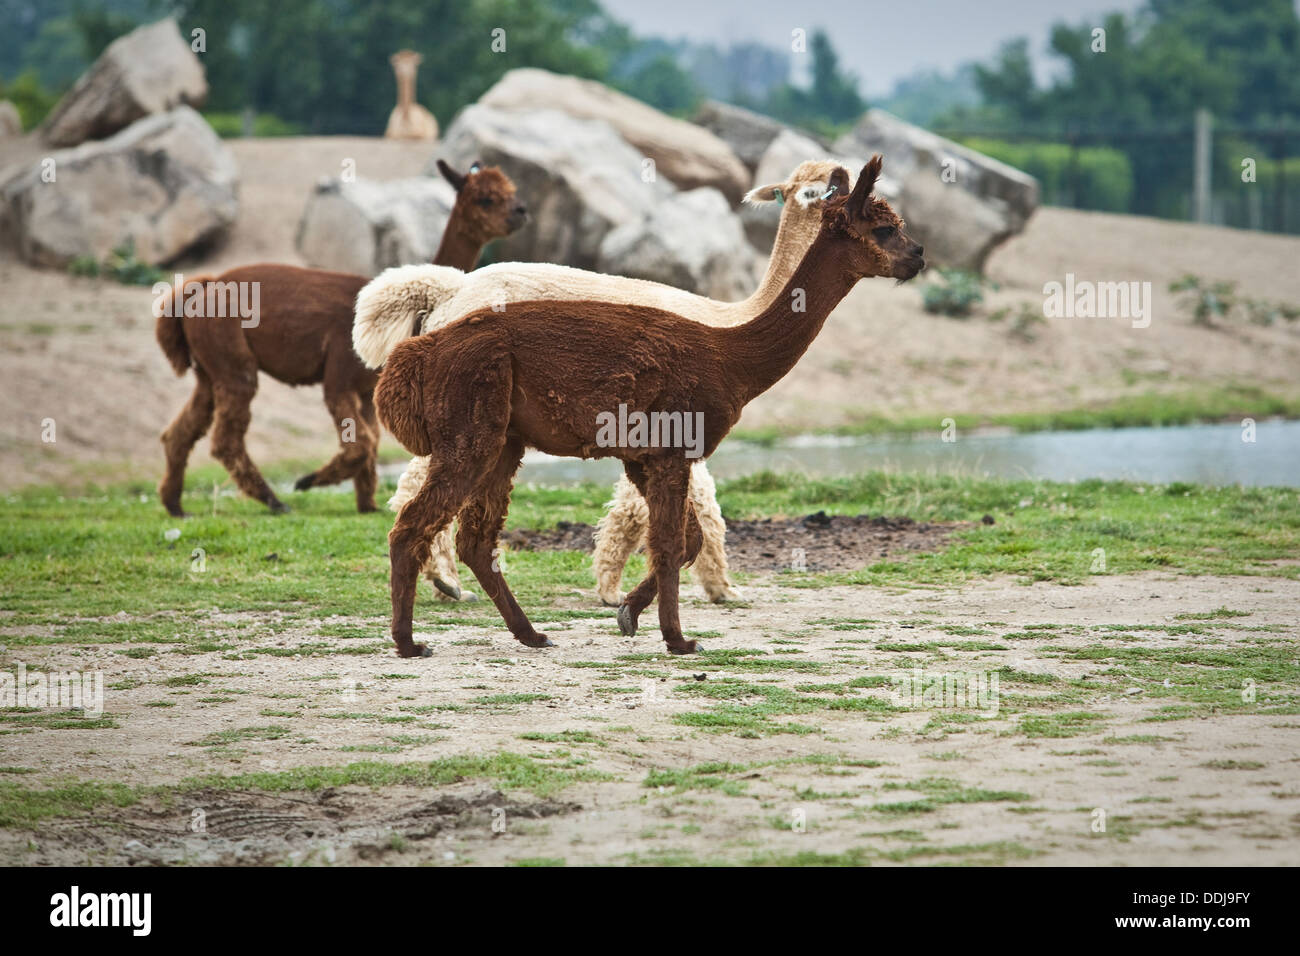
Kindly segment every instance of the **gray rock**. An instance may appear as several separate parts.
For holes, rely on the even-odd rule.
[[[708,185],[721,191],[733,205],[738,205],[748,186],[749,172],[727,143],[703,127],[668,116],[642,102],[594,81],[529,68],[508,71],[478,102],[482,105],[517,111],[558,110],[578,119],[603,120],[613,127],[626,142],[654,162],[658,173],[683,190]]]
[[[43,126],[46,141],[54,146],[73,146],[88,140],[105,138],[146,116],[170,110],[177,105],[201,106],[207,97],[207,86],[202,64],[181,35],[176,20],[169,18],[141,27],[114,41],[55,107]]]
[[[900,182],[899,212],[907,219],[910,232],[925,245],[927,258],[934,263],[981,271],[990,252],[1001,242],[1020,231],[1039,203],[1039,185],[1033,177],[991,158],[915,126],[879,109],[868,110],[851,131],[835,142],[836,152],[860,155],[883,153],[885,174]]]
[[[515,234],[492,247],[496,261],[535,261],[560,263],[587,269],[595,269],[601,242],[610,231],[623,224],[640,222],[676,191],[663,177],[644,178],[644,157],[603,120],[579,119],[559,110],[539,109],[522,112],[475,104],[458,114],[425,171],[435,176],[435,158],[443,158],[455,168],[464,168],[476,160],[499,167],[513,180],[529,208],[530,222]]]
[[[34,264],[63,267],[76,257],[88,254],[98,260],[129,240],[140,259],[153,264],[167,263],[192,247],[216,239],[232,224],[237,215],[237,168],[233,155],[202,117],[186,105],[141,120],[108,139],[61,150],[16,171],[0,187],[9,228],[23,257]]]
[[[708,130],[729,145],[733,151],[753,174],[772,141],[785,129],[782,123],[772,118],[734,105],[708,99],[701,105],[693,119],[694,123]]]
[[[656,281],[724,301],[741,300],[755,288],[763,270],[763,260],[746,241],[739,218],[733,214],[725,197],[715,189],[702,188],[680,193],[657,205],[647,217],[614,229],[602,241],[597,262],[597,271]]]
[[[318,182],[301,217],[296,242],[300,253],[309,266],[372,276],[391,266],[430,261],[436,253],[456,198],[454,189],[442,179],[423,176],[385,182],[358,180],[347,183],[336,177]]]

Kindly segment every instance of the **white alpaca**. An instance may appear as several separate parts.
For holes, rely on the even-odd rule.
[[[742,324],[764,310],[782,290],[820,229],[822,200],[829,195],[833,177],[845,195],[851,188],[851,176],[836,162],[827,160],[802,162],[785,182],[754,188],[744,199],[751,203],[781,202],[784,208],[768,268],[756,292],[739,303],[720,302],[655,282],[601,274],[546,263],[500,263],[467,273],[445,267],[422,265],[394,267],[380,274],[358,293],[353,333],[354,349],[369,368],[379,368],[396,345],[411,335],[427,333],[481,308],[504,310],[511,301],[591,299],[632,303],[671,311],[707,325],[722,327]],[[614,497],[597,527],[593,565],[601,601],[612,606],[621,603],[621,577],[628,557],[644,545],[649,513],[641,495],[624,474],[616,484]],[[703,533],[703,546],[691,570],[708,598],[715,602],[740,598],[727,576],[724,522],[716,498],[715,484],[703,461],[692,467],[690,492]],[[459,584],[453,529],[449,526],[435,537],[424,573],[443,597],[463,598]],[[428,458],[416,457],[408,465],[388,506],[396,512],[420,489],[428,471]]]

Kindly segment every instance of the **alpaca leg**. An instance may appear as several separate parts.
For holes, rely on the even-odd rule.
[[[184,518],[181,502],[185,470],[192,448],[211,425],[214,413],[214,398],[211,382],[201,369],[195,368],[197,379],[194,391],[184,408],[164,431],[161,438],[166,458],[166,471],[158,489],[161,500],[170,515]]]
[[[694,653],[696,645],[683,639],[678,620],[678,596],[680,568],[695,559],[701,547],[702,537],[699,522],[687,494],[689,479],[689,466],[679,460],[671,459],[652,463],[643,471],[629,467],[627,473],[634,483],[643,488],[649,511],[648,543],[650,552],[650,571],[646,578],[631,592],[620,607],[618,619],[622,633],[635,635],[639,615],[657,596],[660,602],[659,617],[661,634],[671,653]]]
[[[625,474],[616,483],[614,497],[596,528],[592,563],[600,599],[606,606],[616,606],[621,603],[623,596],[620,589],[622,575],[628,559],[645,542],[648,514],[644,498]]]
[[[250,406],[257,386],[218,384],[214,385],[215,409],[215,423],[212,439],[212,454],[221,462],[244,493],[265,504],[276,514],[289,511],[273,492],[249,456],[245,444],[245,436],[251,420]],[[255,384],[255,370],[252,377]]]
[[[430,557],[422,569],[424,575],[434,587],[438,600],[475,600],[476,595],[461,588],[456,560],[454,530],[450,526],[434,536]],[[390,509],[398,511],[416,494],[427,475],[430,467],[429,458],[420,456],[413,458],[399,479],[397,489],[388,502]]]
[[[703,534],[702,548],[692,568],[693,575],[710,601],[715,603],[742,600],[742,596],[729,580],[725,547],[726,525],[716,498],[716,486],[704,463],[700,462],[691,469],[691,497]]]
[[[451,602],[465,600],[472,600],[476,597],[461,588],[456,558],[456,528],[454,523],[449,525],[437,534],[432,541],[430,556],[422,570],[424,576],[434,588],[437,600]]]
[[[428,557],[431,538],[450,523],[477,481],[478,475],[465,468],[456,473],[432,468],[419,491],[404,505],[389,535],[390,567],[390,587],[392,606],[391,632],[399,657],[430,656],[427,646],[413,643],[413,614],[415,593],[420,569]]]
[[[694,523],[694,533],[688,530],[688,515],[693,513],[688,497],[689,467],[685,462],[671,459],[652,463],[647,469],[648,486],[646,495],[650,521],[648,535],[651,569],[656,580],[661,635],[670,653],[687,654],[697,651],[696,641],[685,641],[681,631],[678,612],[680,572],[690,550],[698,552],[701,538],[697,519]]]
[[[456,544],[460,557],[473,572],[486,594],[494,603],[517,640],[529,647],[555,646],[546,635],[537,632],[517,602],[504,579],[497,556],[498,538],[507,513],[513,478],[522,458],[524,447],[522,441],[514,437],[505,444],[495,465],[460,514]]]
[[[375,511],[373,495],[374,450],[377,445],[377,436],[372,440],[368,425],[363,414],[363,402],[357,391],[334,388],[328,378],[325,383],[325,401],[339,433],[340,451],[328,462],[316,471],[302,477],[294,485],[295,490],[302,491],[313,487],[331,485],[352,478],[355,486],[358,510],[364,512]],[[368,490],[363,487],[365,480],[361,475],[372,476],[372,482]]]
[[[360,394],[362,421],[365,427],[363,439],[359,429],[358,440],[364,443],[365,455],[353,475],[355,499],[359,513],[376,512],[375,495],[378,482],[377,469],[377,457],[381,431],[373,400],[373,392],[363,390]]]

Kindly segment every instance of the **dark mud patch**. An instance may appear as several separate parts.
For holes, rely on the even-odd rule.
[[[459,842],[508,838],[512,823],[574,813],[583,809],[575,803],[509,797],[496,790],[474,789],[440,793],[431,798],[426,788],[391,787],[380,790],[348,787],[288,794],[253,791],[205,790],[147,798],[132,806],[97,812],[93,817],[45,821],[33,835],[21,862],[28,865],[106,864],[111,865],[268,865],[281,863],[352,864],[451,863],[442,836],[453,834]]]
[[[766,572],[801,568],[810,572],[857,570],[881,561],[900,558],[908,554],[941,550],[954,532],[974,527],[967,523],[926,523],[903,517],[873,516],[832,516],[819,512],[799,518],[772,518],[756,520],[727,520],[726,550],[731,567],[741,571]],[[594,527],[586,523],[560,522],[553,528],[541,530],[511,530],[503,533],[501,540],[507,547],[520,550],[570,550],[593,551]]]

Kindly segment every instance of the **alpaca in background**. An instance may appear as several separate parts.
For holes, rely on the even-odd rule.
[[[503,309],[523,300],[586,298],[601,301],[633,303],[667,310],[708,325],[723,327],[745,323],[776,299],[820,229],[822,203],[832,194],[846,195],[851,187],[849,173],[832,160],[800,163],[785,182],[758,187],[745,197],[750,204],[783,203],[780,224],[764,278],[752,296],[738,303],[719,302],[662,284],[541,263],[497,263],[465,276],[427,266],[407,266],[386,270],[358,294],[354,338],[355,349],[369,367],[380,367],[394,347],[417,327],[424,334],[481,308]],[[648,514],[640,492],[623,475],[618,482],[608,513],[598,525],[593,566],[601,599],[612,606],[619,603],[621,574],[628,558],[645,540]],[[707,466],[701,461],[692,468],[690,489],[705,541],[692,571],[711,601],[739,599],[727,575],[724,523]],[[424,573],[442,598],[457,599],[469,596],[460,585],[451,525],[434,540]],[[388,506],[397,513],[424,483],[430,463],[419,456],[408,465]]]
[[[218,276],[194,278],[164,291],[155,304],[155,337],[178,376],[193,367],[197,383],[188,403],[160,437],[166,453],[166,472],[159,486],[160,499],[170,514],[180,517],[185,468],[192,448],[214,422],[211,453],[224,465],[242,491],[279,513],[287,511],[249,456],[244,444],[260,370],[289,385],[323,384],[325,402],[339,432],[341,449],[333,459],[295,484],[296,491],[353,479],[357,507],[360,512],[375,511],[376,456],[380,433],[372,399],[377,373],[363,365],[352,349],[353,306],[358,292],[369,281],[368,277],[278,264],[258,264],[232,269]],[[477,163],[463,176],[441,162],[438,168],[458,192],[435,261],[457,269],[472,269],[484,245],[517,229],[526,221],[526,209],[518,199],[513,183],[495,167],[480,169]],[[240,314],[239,302],[253,302],[256,315]]]
[[[416,77],[423,56],[411,50],[402,50],[392,55],[389,60],[394,70],[398,92],[398,101],[389,118],[384,138],[395,139],[429,141],[436,140],[438,135],[438,125],[433,114],[417,102],[415,97]]]
[[[617,457],[647,502],[650,514],[650,573],[621,603],[617,617],[623,634],[635,635],[639,614],[658,596],[660,632],[670,653],[694,653],[698,645],[684,639],[678,617],[679,568],[695,559],[703,540],[689,495],[690,453],[711,454],[750,402],[786,375],[811,344],[832,310],[863,276],[911,279],[924,267],[923,249],[902,231],[902,223],[886,202],[871,195],[882,164],[878,154],[864,167],[852,194],[826,202],[820,231],[780,295],[747,324],[726,328],[710,327],[659,308],[600,301],[536,301],[516,303],[503,313],[484,308],[428,335],[411,338],[394,348],[375,389],[379,418],[407,449],[430,458],[430,471],[418,493],[404,506],[390,535],[392,634],[399,657],[429,656],[428,648],[413,641],[413,608],[416,582],[433,540],[455,517],[460,521],[455,545],[517,640],[529,647],[552,646],[548,638],[534,629],[507,586],[495,556],[515,474],[527,446],[567,457]],[[623,407],[644,414],[690,416],[704,427],[698,449],[607,441],[607,415]],[[805,307],[795,310],[796,290]]]

